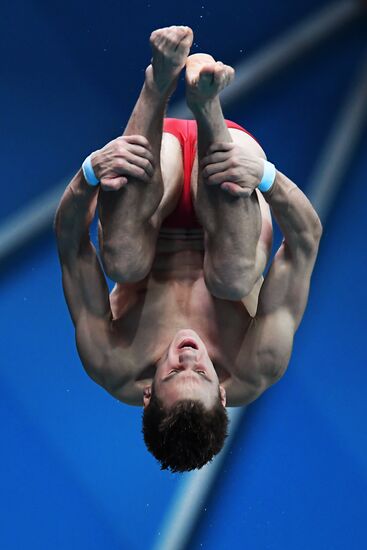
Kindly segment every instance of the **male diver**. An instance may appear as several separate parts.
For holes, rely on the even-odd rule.
[[[256,140],[240,126],[223,118],[218,93],[233,80],[235,70],[205,54],[188,55],[194,36],[189,27],[175,26],[154,31],[150,39],[153,54],[141,93],[124,133],[88,157],[65,191],[56,214],[55,227],[65,296],[75,328],[78,352],[87,374],[121,402],[144,407],[143,432],[146,445],[164,469],[181,472],[201,467],[221,450],[226,436],[228,421],[225,406],[241,406],[251,402],[282,377],[290,360],[294,336],[303,316],[322,231],[318,215],[302,191],[270,163]],[[186,70],[186,98],[195,120],[164,119],[166,106],[184,66]],[[264,280],[263,275],[272,248],[272,211],[284,237]],[[99,244],[101,264],[88,233],[97,206],[99,217]],[[110,295],[101,263],[106,274],[116,283]]]

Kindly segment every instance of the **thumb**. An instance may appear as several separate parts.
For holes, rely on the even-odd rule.
[[[120,189],[126,185],[128,181],[126,177],[122,176],[118,177],[110,178],[102,178],[100,183],[102,191],[116,191]]]
[[[240,186],[237,184],[229,182],[223,182],[220,186],[222,190],[226,191],[233,196],[238,197],[248,197],[252,194],[252,190],[248,188],[244,188]]]

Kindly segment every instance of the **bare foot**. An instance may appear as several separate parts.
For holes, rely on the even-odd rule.
[[[216,62],[213,57],[207,54],[193,54],[187,58],[186,65],[186,96],[189,107],[193,108],[197,105],[201,105],[213,99],[233,80],[235,72],[233,68],[218,61]]]
[[[185,65],[193,40],[193,32],[190,27],[182,26],[173,26],[156,30],[151,35],[150,42],[153,53],[152,64],[147,68],[146,75],[147,80],[160,94],[167,95],[171,94],[175,87],[180,73]]]

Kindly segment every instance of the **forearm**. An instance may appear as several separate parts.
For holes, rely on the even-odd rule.
[[[311,203],[301,190],[287,177],[277,170],[275,180],[273,185],[269,191],[264,193],[263,196],[270,206],[273,214],[284,236],[286,242],[291,250],[297,250],[300,246],[304,247],[313,246],[314,242],[319,240],[322,232],[322,226],[319,218]]]
[[[70,248],[78,246],[89,233],[89,228],[95,212],[99,186],[95,187],[87,185],[83,175],[82,169],[80,169],[67,187],[62,197],[56,212],[54,227],[59,243],[62,241],[68,241]]]

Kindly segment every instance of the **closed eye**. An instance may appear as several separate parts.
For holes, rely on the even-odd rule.
[[[168,380],[172,378],[181,371],[184,372],[183,369],[171,369],[171,370],[168,374],[163,380],[164,381]],[[206,372],[202,370],[195,370],[194,372],[198,373],[201,377],[205,378],[207,381],[211,382],[211,381],[206,374]]]

